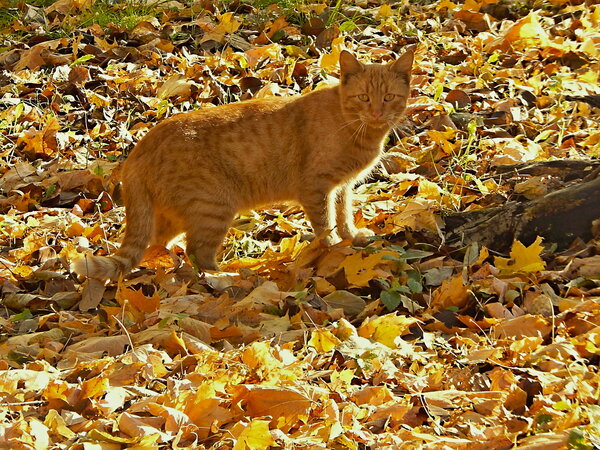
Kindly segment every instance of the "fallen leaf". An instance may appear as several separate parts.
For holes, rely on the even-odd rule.
[[[351,286],[367,286],[370,280],[377,278],[385,278],[386,273],[380,270],[377,266],[390,264],[385,258],[386,255],[398,256],[393,252],[385,251],[381,251],[364,257],[362,252],[357,252],[343,260],[338,269],[343,268],[347,279]]]
[[[520,241],[514,241],[510,253],[510,258],[494,257],[494,265],[498,268],[509,273],[522,272],[528,273],[537,272],[545,269],[545,262],[541,259],[540,254],[544,248],[541,246],[542,238],[538,236],[534,242],[526,248]]]
[[[233,398],[235,402],[241,402],[245,410],[250,417],[254,417],[273,416],[272,426],[287,432],[292,427],[298,424],[298,420],[305,423],[308,419],[312,403],[308,397],[292,388],[251,385],[241,385],[235,387],[235,392]]]
[[[276,443],[269,431],[269,421],[256,419],[251,421],[248,425],[244,427],[242,432],[238,436],[235,444],[232,450],[266,450]]]
[[[312,332],[308,345],[312,346],[318,353],[328,352],[332,350],[342,342],[328,330],[322,329],[317,329]]]
[[[540,337],[545,338],[551,333],[551,327],[546,319],[539,316],[528,315],[502,320],[493,327],[492,326],[493,335],[498,338],[521,339],[528,337]]]
[[[461,308],[466,305],[469,297],[469,287],[464,283],[462,275],[458,274],[451,278],[443,281],[441,286],[434,291],[430,306],[436,309],[445,309],[451,307]]]
[[[101,302],[105,292],[106,288],[104,282],[94,279],[86,279],[82,285],[82,298],[78,308],[82,311],[88,311],[97,307]]]
[[[385,345],[391,348],[397,348],[396,339],[408,333],[411,326],[420,321],[413,317],[399,316],[393,313],[371,319],[367,319],[358,329],[359,336],[372,339]]]
[[[323,301],[332,308],[342,308],[346,316],[355,316],[361,313],[365,309],[366,303],[361,297],[344,290],[337,290],[323,297]]]
[[[183,75],[177,74],[168,78],[157,90],[157,97],[161,99],[166,99],[174,97],[179,97],[183,99],[186,99],[190,97],[192,86],[194,86],[194,82],[188,79]]]

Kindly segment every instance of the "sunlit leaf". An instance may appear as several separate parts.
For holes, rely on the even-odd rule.
[[[318,329],[312,332],[311,338],[308,343],[310,346],[314,347],[317,352],[329,352],[342,342],[328,330]]]
[[[495,257],[494,262],[495,266],[502,270],[510,272],[524,272],[528,273],[533,272],[537,272],[545,269],[545,262],[541,259],[540,255],[543,249],[542,243],[542,238],[538,236],[534,242],[526,248],[520,241],[515,241],[512,246],[510,253],[510,258]]]

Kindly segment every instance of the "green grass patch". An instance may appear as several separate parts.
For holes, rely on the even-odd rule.
[[[33,0],[29,1],[25,4],[22,0],[5,0],[0,2],[0,31],[2,31],[16,20],[22,18],[27,10],[27,5],[29,5],[38,8],[43,8],[52,4],[56,0]]]
[[[97,24],[103,27],[110,23],[129,29],[133,28],[142,21],[161,16],[161,10],[156,7],[158,3],[148,5],[132,1],[99,0],[95,2],[91,7],[75,13],[58,29],[47,30],[60,35],[70,34],[74,28],[91,26]],[[31,0],[25,4],[20,0],[5,0],[0,7],[0,31],[4,30],[16,20],[23,20],[28,10],[28,5],[38,8],[44,8],[54,3],[55,0]]]
[[[12,8],[4,7],[0,7],[0,30],[3,30],[17,19],[19,18],[19,13]]]
[[[120,2],[101,1],[94,3],[89,10],[83,12],[80,24],[82,26],[89,26],[93,24],[97,24],[103,27],[110,23],[129,29],[133,28],[140,22],[156,17],[160,14],[159,10],[149,5],[140,4],[132,2]]]

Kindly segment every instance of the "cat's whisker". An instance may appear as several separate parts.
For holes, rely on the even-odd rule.
[[[364,121],[361,120],[358,127],[355,130],[351,137],[353,142],[357,142],[358,138],[360,138],[360,143],[362,143],[363,139],[362,139],[366,133],[366,129],[367,125]]]
[[[356,142],[356,140],[360,131],[362,124],[363,123],[359,123],[357,127],[354,131],[351,137],[352,141],[352,142]]]
[[[358,122],[361,122],[361,119],[359,118],[345,122],[341,127],[338,128],[338,131],[344,130],[343,129],[353,125]]]
[[[356,131],[356,135],[352,141],[357,142],[362,145],[364,144],[364,139],[366,136],[367,128],[368,124],[366,122],[362,121]]]
[[[367,133],[367,123],[363,123],[362,132],[361,140],[361,144],[365,144],[364,143]]]

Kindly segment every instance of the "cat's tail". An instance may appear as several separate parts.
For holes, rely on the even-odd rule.
[[[131,192],[129,187],[123,191],[126,208],[126,221],[125,236],[121,246],[114,256],[86,256],[75,261],[72,266],[72,271],[80,275],[99,280],[116,280],[121,276],[131,271],[140,262],[151,239],[153,223],[153,208],[150,194],[141,183],[134,187],[135,192]]]

